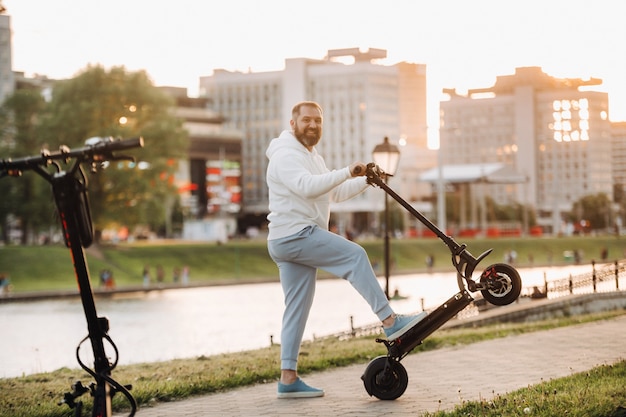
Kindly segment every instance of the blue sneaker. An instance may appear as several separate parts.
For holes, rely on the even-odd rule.
[[[383,329],[388,340],[394,340],[401,336],[418,323],[427,316],[427,312],[422,312],[416,315],[410,316],[396,315],[394,324],[391,327]]]
[[[305,398],[320,397],[324,396],[324,390],[316,388],[310,386],[305,383],[298,377],[294,383],[290,384],[284,384],[279,381],[278,386],[277,398]]]

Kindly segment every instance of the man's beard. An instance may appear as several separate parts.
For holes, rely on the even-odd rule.
[[[314,147],[320,140],[322,131],[321,127],[312,128],[308,128],[304,130],[300,130],[298,125],[296,122],[294,133],[294,135],[300,143],[301,143],[306,147]]]

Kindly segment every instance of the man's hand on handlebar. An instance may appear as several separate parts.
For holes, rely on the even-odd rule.
[[[365,164],[361,162],[354,162],[349,166],[350,172],[352,177],[362,176],[366,175],[366,164]]]

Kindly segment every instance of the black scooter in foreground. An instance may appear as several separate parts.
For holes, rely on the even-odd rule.
[[[82,369],[94,378],[95,382],[86,387],[79,381],[72,385],[72,391],[65,393],[59,405],[67,404],[71,408],[75,417],[82,417],[83,402],[76,399],[88,392],[94,401],[91,410],[91,417],[110,417],[112,413],[111,399],[118,392],[125,396],[131,407],[129,417],[134,416],[138,406],[130,391],[132,385],[123,385],[113,379],[111,374],[118,361],[118,349],[109,335],[109,320],[105,317],[98,317],[84,250],[92,244],[94,235],[87,192],[88,184],[82,165],[87,165],[93,175],[108,162],[124,160],[134,161],[133,157],[115,154],[114,152],[143,146],[143,138],[116,140],[112,138],[92,138],[87,140],[87,146],[75,149],[61,146],[59,150],[52,152],[45,150],[39,155],[24,158],[0,160],[0,178],[7,176],[20,177],[24,171],[33,170],[51,184],[59,217],[63,228],[65,243],[70,250],[89,334],[81,341],[76,349],[76,357]],[[90,341],[94,359],[93,370],[80,359],[80,347],[86,340]],[[115,356],[112,362],[108,359],[104,341],[113,348]]]
[[[475,269],[480,262],[491,253],[492,248],[476,258],[466,249],[466,245],[458,243],[439,229],[435,225],[392,190],[384,181],[387,176],[375,163],[367,164],[366,175],[368,183],[381,188],[435,234],[450,250],[453,264],[457,272],[457,279],[459,291],[401,336],[393,340],[376,339],[376,342],[384,344],[388,351],[387,355],[377,357],[370,362],[361,378],[368,394],[382,400],[394,400],[402,396],[408,385],[408,373],[400,361],[434,332],[468,306],[474,299],[470,293],[480,291],[484,299],[491,304],[499,306],[511,304],[520,296],[522,285],[520,275],[511,265],[500,263],[492,264],[481,273],[478,281],[472,278]]]

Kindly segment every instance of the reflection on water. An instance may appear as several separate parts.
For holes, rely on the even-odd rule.
[[[269,346],[271,336],[275,343],[279,343],[283,304],[282,291],[278,283],[258,284],[166,290],[131,296],[127,294],[104,299],[97,299],[98,315],[108,317],[110,324],[109,334],[120,350],[119,364],[149,362],[254,349]],[[61,367],[78,368],[75,351],[78,342],[88,333],[80,299],[0,304],[0,378],[55,370]],[[377,321],[369,307],[348,283],[339,279],[318,281],[315,300],[305,334],[305,339],[349,330],[351,316],[355,326],[371,325]],[[433,273],[391,277],[390,288],[409,298],[391,301],[394,311],[406,313],[435,307],[458,291],[455,273]],[[543,285],[544,275],[550,280],[590,271],[590,265],[569,267],[535,268],[520,270],[524,286]],[[89,341],[81,348],[81,359],[87,364],[92,364]],[[113,349],[107,349],[108,354],[113,354]]]

